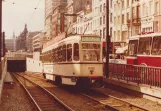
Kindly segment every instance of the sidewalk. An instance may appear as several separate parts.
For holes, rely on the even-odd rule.
[[[119,79],[119,80],[115,78],[104,78],[104,80],[103,80],[105,84],[110,84],[122,87],[138,92],[145,94],[143,98],[145,98],[151,100],[155,102],[157,102],[161,104],[161,88],[157,88],[152,86],[140,84],[132,83],[134,82],[129,82]],[[154,97],[151,97],[152,96]]]
[[[6,66],[6,62],[5,65],[5,66],[2,73],[2,78],[0,80],[0,104],[1,102],[2,91],[3,87],[4,79],[6,75],[7,70]]]

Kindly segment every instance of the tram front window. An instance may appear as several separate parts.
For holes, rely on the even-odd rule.
[[[137,52],[138,44],[138,40],[130,40],[129,42],[128,55],[131,56],[136,56]]]
[[[88,43],[84,43],[83,42],[82,47],[83,61],[100,61],[100,44],[94,44]]]

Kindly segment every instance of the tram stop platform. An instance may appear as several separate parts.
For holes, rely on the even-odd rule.
[[[8,72],[7,72],[5,77],[4,80],[4,88],[13,88],[13,83],[14,85],[13,79],[10,73]]]
[[[115,78],[104,78],[103,83],[104,81],[104,83],[108,88],[108,86],[112,86],[113,88],[117,87],[116,88],[118,87],[116,86],[124,88],[128,90],[131,90],[139,94],[142,94],[142,97],[146,99],[153,100],[151,101],[158,102],[160,105],[161,103],[161,88],[148,85],[133,83],[135,82],[127,82],[127,81]]]

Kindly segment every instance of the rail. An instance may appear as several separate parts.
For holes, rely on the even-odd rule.
[[[149,67],[134,65],[122,64],[118,64],[110,63],[109,66],[109,75],[110,77],[119,79],[124,80],[127,82],[134,82],[138,84],[143,84],[161,88],[161,68],[155,67]]]
[[[27,78],[23,75],[16,73],[13,74],[25,89],[33,101],[39,111],[50,111],[48,110],[52,111],[60,109],[63,111],[63,110],[68,111],[75,111],[72,109],[68,106],[61,100],[56,96],[45,88],[41,86],[32,80],[31,80]]]

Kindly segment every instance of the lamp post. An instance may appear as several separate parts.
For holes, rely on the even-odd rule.
[[[0,3],[0,62],[1,64],[2,52],[2,1],[4,0],[1,0]]]
[[[6,52],[5,39],[5,33],[4,31],[2,37],[3,35],[2,39],[3,37],[3,57],[5,57]]]
[[[109,76],[109,50],[110,52],[109,48],[110,42],[109,29],[109,0],[106,0],[106,57],[105,70],[106,78],[110,77]]]

